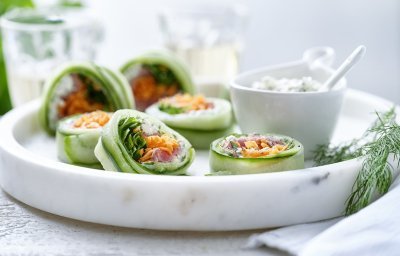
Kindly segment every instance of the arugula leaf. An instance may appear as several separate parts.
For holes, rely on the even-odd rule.
[[[128,117],[130,118],[120,119],[118,127],[119,135],[123,143],[129,154],[135,161],[139,160],[142,155],[141,150],[146,148],[147,146],[146,142],[142,136],[141,131],[137,131],[141,124],[140,121],[133,117]]]

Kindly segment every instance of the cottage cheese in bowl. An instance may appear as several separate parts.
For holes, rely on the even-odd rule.
[[[261,80],[253,82],[251,87],[256,89],[260,89],[264,90],[282,92],[307,92],[318,91],[322,85],[319,81],[314,80],[309,76],[305,76],[301,78],[282,78],[278,79],[271,76],[264,76]]]

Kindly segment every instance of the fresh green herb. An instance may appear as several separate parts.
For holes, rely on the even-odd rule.
[[[143,65],[143,68],[149,71],[154,77],[157,83],[158,84],[169,85],[176,84],[177,80],[173,72],[168,68],[162,65],[156,64],[147,64]]]
[[[325,165],[335,163],[352,159],[360,156],[360,141],[357,139],[355,139],[350,141],[342,143],[338,145],[319,145],[316,150],[314,154],[314,161],[317,166]]]
[[[108,101],[106,96],[100,86],[96,85],[95,81],[89,77],[86,76],[82,74],[78,74],[78,79],[80,79],[81,80],[83,84],[85,84],[87,88],[87,93],[86,91],[87,96],[87,100],[88,99],[92,102],[97,102],[106,105],[108,104]]]
[[[285,139],[282,141],[285,146],[286,144],[286,148],[285,151],[289,150],[295,147],[295,143],[293,139]]]
[[[353,187],[353,191],[347,202],[346,213],[349,214],[356,212],[369,204],[375,192],[377,192],[382,195],[387,192],[392,182],[392,171],[393,167],[388,163],[388,158],[392,155],[398,167],[400,163],[400,126],[393,120],[389,120],[386,124],[384,119],[379,119],[380,121],[377,126],[369,131],[376,134],[376,140],[363,146],[361,149],[361,155],[365,157],[363,161],[362,168],[358,175],[355,183]]]
[[[168,104],[164,104],[162,102],[159,106],[159,110],[169,114],[172,115],[184,113],[186,112],[186,109],[182,107],[176,107],[172,105]]]
[[[240,147],[239,143],[234,141],[230,141],[230,144],[233,149],[236,150]]]
[[[119,125],[119,135],[122,141],[130,156],[136,161],[140,159],[141,155],[140,151],[146,148],[146,142],[142,136],[140,129],[141,122],[134,117],[131,117],[120,120]]]
[[[346,214],[351,214],[356,212],[369,204],[373,198],[375,193],[382,194],[387,192],[392,182],[392,167],[388,161],[392,155],[398,167],[400,163],[400,127],[396,122],[396,118],[395,107],[384,113],[376,113],[377,119],[365,133],[360,138],[335,146],[322,146],[317,150],[314,158],[316,165],[321,165],[334,163],[350,159],[357,157],[361,157],[362,161],[362,167],[353,186],[353,190],[347,201],[346,210]]]

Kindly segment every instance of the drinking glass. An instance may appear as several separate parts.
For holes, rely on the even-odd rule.
[[[227,97],[227,87],[230,80],[237,74],[239,67],[239,56],[243,46],[243,34],[247,18],[247,8],[242,5],[214,5],[194,5],[177,8],[168,8],[160,10],[159,15],[159,24],[164,40],[165,46],[183,60],[187,65],[194,79],[198,91],[206,96],[221,97]]]
[[[53,69],[64,62],[70,60],[94,60],[99,44],[102,40],[103,32],[101,25],[95,17],[85,9],[77,8],[48,8],[46,9],[15,9],[3,16],[1,20],[1,25],[3,41],[3,48],[8,80],[8,86],[13,106],[15,107],[40,96],[42,92],[44,83]]]

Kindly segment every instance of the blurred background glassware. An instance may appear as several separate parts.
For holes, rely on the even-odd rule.
[[[230,80],[238,73],[239,67],[239,57],[243,47],[243,36],[247,20],[247,8],[242,5],[233,4],[229,5],[213,4],[206,5],[191,5],[187,7],[167,8],[160,10],[159,15],[159,24],[164,40],[165,47],[172,51],[187,64],[197,86],[197,91],[207,96],[222,97],[228,97],[228,85]]]
[[[2,36],[0,32],[0,116],[2,115],[11,109],[11,103],[8,90],[6,73],[4,59],[2,48]],[[13,8],[20,7],[31,8],[35,6],[32,0],[22,0],[18,1],[10,0],[2,0],[0,3],[0,18],[4,14],[9,10]]]
[[[70,60],[95,60],[97,49],[103,37],[103,30],[101,24],[93,14],[82,8],[54,8],[30,9],[26,9],[22,8],[13,10],[4,15],[1,20],[1,24],[3,40],[3,49],[6,66],[8,81],[8,86],[11,98],[12,104],[15,107],[40,96],[42,92],[44,81],[55,67],[64,62]]]

